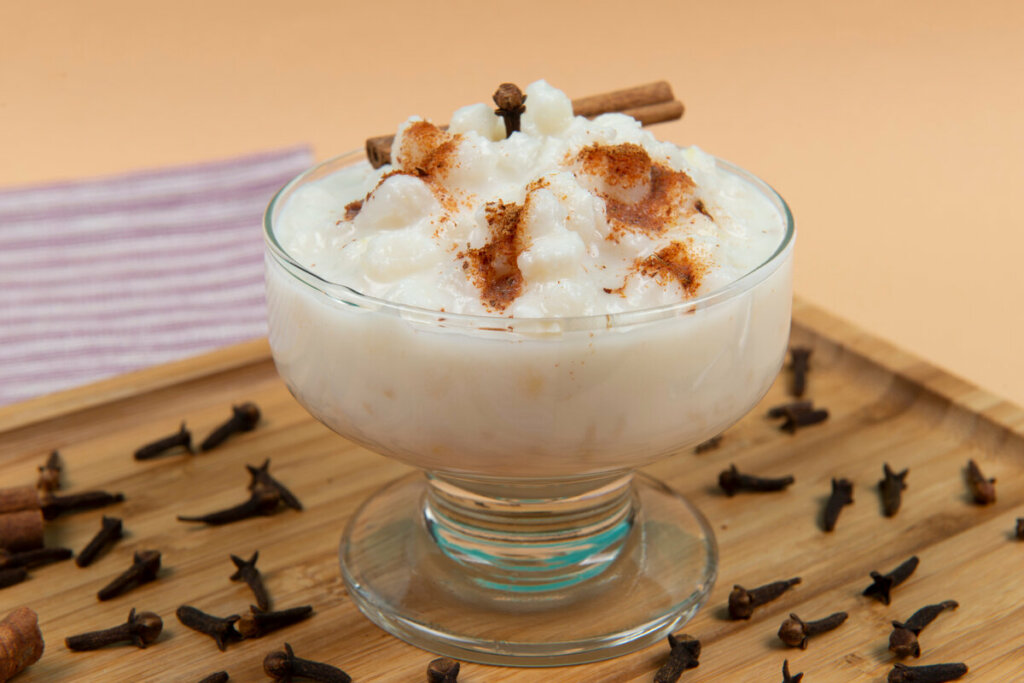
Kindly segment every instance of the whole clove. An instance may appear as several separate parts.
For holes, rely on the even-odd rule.
[[[177,608],[176,615],[179,621],[185,626],[213,638],[219,650],[225,651],[229,643],[238,641],[242,639],[241,634],[236,630],[235,625],[240,618],[238,614],[225,617],[217,617],[204,612],[192,606],[182,605]]]
[[[35,611],[27,607],[19,607],[8,614],[0,622],[0,681],[6,681],[36,662],[41,658],[45,647],[43,637],[38,625],[38,616]]]
[[[259,489],[253,491],[247,501],[233,507],[199,516],[177,516],[179,521],[204,523],[210,525],[221,525],[235,522],[258,516],[268,516],[273,514],[277,511],[280,501],[280,495],[276,490],[268,489]]]
[[[50,454],[45,464],[39,467],[39,473],[36,486],[38,490],[47,491],[53,491],[59,489],[61,484],[60,480],[61,476],[62,466],[61,459],[58,451],[54,450]]]
[[[804,395],[806,388],[806,377],[809,370],[809,359],[812,353],[812,349],[805,347],[794,347],[790,349],[791,362],[790,367],[792,373],[791,394],[798,398]]]
[[[134,454],[134,459],[139,460],[148,460],[159,456],[175,448],[182,447],[188,453],[193,453],[191,432],[186,427],[186,423],[183,421],[180,426],[179,431],[168,436],[160,438],[137,449]]]
[[[788,619],[783,622],[778,632],[778,637],[788,646],[806,649],[810,637],[835,629],[847,619],[847,612],[838,612],[816,621],[803,622],[796,614],[791,613]]]
[[[730,497],[734,496],[737,491],[766,492],[782,491],[795,481],[793,476],[789,475],[778,478],[766,478],[740,473],[734,465],[730,465],[730,469],[722,471],[719,475],[719,487]]]
[[[77,567],[85,567],[91,564],[105,548],[115,543],[122,538],[123,530],[122,520],[118,518],[103,516],[101,523],[101,528],[76,558]]]
[[[13,567],[15,568],[0,569],[0,589],[21,583],[27,579],[28,573],[26,567]]]
[[[290,645],[285,642],[283,651],[273,651],[264,658],[264,671],[271,678],[278,681],[289,681],[294,677],[303,677],[323,683],[351,683],[351,677],[342,670],[328,664],[303,659],[295,657]]]
[[[260,409],[253,403],[247,402],[240,405],[232,407],[232,416],[227,421],[216,428],[200,445],[202,451],[209,451],[221,444],[233,434],[251,431],[257,426],[261,416]]]
[[[457,683],[457,679],[461,665],[458,661],[445,657],[440,657],[433,660],[428,664],[426,672],[427,676],[427,683]]]
[[[790,673],[788,665],[788,660],[784,660],[782,669],[783,679],[782,683],[800,683],[803,677],[803,673],[791,674]]]
[[[921,666],[909,666],[897,663],[889,673],[887,679],[888,683],[943,683],[959,679],[967,673],[968,669],[967,665],[963,663],[949,663]]]
[[[229,679],[229,675],[227,671],[220,671],[209,675],[200,680],[198,683],[226,683]]]
[[[33,568],[72,558],[73,553],[71,549],[56,547],[45,547],[42,548],[17,552],[12,552],[0,549],[0,569],[20,567]]]
[[[836,479],[831,479],[832,491],[830,496],[825,505],[823,516],[823,527],[824,531],[829,532],[833,531],[836,525],[840,513],[843,507],[853,503],[852,488],[852,482],[844,478]]]
[[[668,641],[671,648],[667,662],[655,673],[654,683],[676,683],[685,670],[698,667],[701,650],[700,641],[688,635],[683,634],[676,636],[669,634]]]
[[[257,638],[307,619],[313,614],[313,608],[310,604],[278,611],[265,611],[255,606],[250,606],[250,611],[239,618],[236,624],[237,631],[246,639]]]
[[[259,571],[255,565],[260,552],[255,551],[250,559],[246,560],[233,554],[229,556],[237,569],[230,577],[230,581],[244,581],[253,592],[260,610],[267,612],[270,608],[270,599]]]
[[[890,604],[891,590],[905,581],[916,569],[919,563],[918,556],[913,556],[885,575],[875,571],[869,572],[874,583],[863,590],[863,595],[878,600],[886,605]]]
[[[905,481],[909,471],[907,468],[898,473],[894,472],[887,462],[883,466],[884,478],[878,482],[878,486],[882,500],[884,515],[887,517],[893,517],[899,510],[901,503],[902,491],[908,488]]]
[[[720,445],[724,434],[719,434],[697,445],[694,449],[695,454],[701,454],[717,449]]]
[[[99,649],[108,645],[129,641],[140,648],[144,648],[155,641],[162,631],[163,625],[162,619],[156,614],[152,612],[144,612],[138,613],[132,608],[126,623],[109,629],[94,631],[68,637],[64,640],[67,648],[73,651],[83,651]]]
[[[755,608],[777,599],[791,587],[801,582],[800,576],[786,580],[778,581],[764,585],[754,589],[748,590],[739,585],[735,585],[729,596],[728,603],[729,616],[734,620],[750,618]]]
[[[507,139],[514,132],[520,131],[521,116],[525,111],[525,103],[527,96],[523,94],[519,87],[511,83],[502,83],[493,95],[493,100],[497,107],[495,114],[503,118]]]
[[[890,636],[889,650],[899,657],[913,656],[918,658],[921,652],[918,637],[922,630],[944,611],[957,608],[959,604],[951,599],[943,602],[926,606],[918,610],[905,622],[893,621],[894,630]]]
[[[813,403],[809,400],[798,400],[774,406],[768,410],[767,417],[771,419],[781,418],[796,414],[809,412],[813,410]]]
[[[51,520],[65,513],[104,507],[121,502],[126,498],[120,493],[111,493],[104,491],[88,491],[75,494],[61,495],[52,494],[48,492],[41,496],[40,501],[44,519]]]
[[[120,575],[99,591],[98,596],[99,600],[104,601],[118,596],[138,586],[152,581],[157,578],[161,564],[161,555],[159,551],[151,550],[145,550],[134,553],[132,565]]]
[[[977,464],[972,458],[968,463],[966,473],[968,487],[975,503],[982,505],[990,504],[996,502],[995,479],[985,478]]]
[[[795,434],[798,429],[804,427],[821,423],[828,419],[829,411],[823,408],[806,411],[796,412],[787,415],[785,420],[780,426],[780,430]]]
[[[277,479],[270,475],[269,471],[270,459],[266,459],[259,468],[249,465],[245,465],[251,476],[249,487],[250,492],[262,488],[277,490],[283,503],[288,507],[298,511],[303,511],[303,505],[295,495]]]

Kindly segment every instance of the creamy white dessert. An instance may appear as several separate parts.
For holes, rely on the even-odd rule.
[[[272,242],[267,273],[270,339],[277,366],[294,393],[314,415],[339,432],[378,451],[422,467],[452,472],[525,477],[609,471],[635,466],[699,442],[736,420],[759,400],[779,369],[788,337],[791,290],[791,230],[783,203],[766,186],[695,148],[680,148],[657,140],[626,115],[608,114],[589,120],[572,116],[571,102],[560,92],[540,81],[529,86],[521,131],[506,138],[502,120],[484,103],[458,109],[447,132],[415,117],[401,126],[392,149],[393,163],[378,170],[355,158],[334,163],[282,192],[267,220]]]

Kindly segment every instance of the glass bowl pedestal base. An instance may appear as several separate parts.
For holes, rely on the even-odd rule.
[[[708,522],[685,498],[647,475],[627,473],[588,479],[524,482],[475,480],[415,471],[379,490],[356,511],[339,546],[342,574],[352,599],[363,613],[381,628],[418,647],[460,660],[499,665],[552,666],[582,663],[619,656],[648,646],[690,619],[709,595],[717,570],[717,548]]]

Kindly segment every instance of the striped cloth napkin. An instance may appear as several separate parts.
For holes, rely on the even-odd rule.
[[[147,366],[167,362],[266,334],[263,287],[262,213],[275,191],[313,162],[310,148],[302,147],[211,163],[133,173],[110,178],[62,183],[0,191],[0,406]]]

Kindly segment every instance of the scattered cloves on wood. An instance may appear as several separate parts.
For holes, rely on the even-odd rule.
[[[245,465],[250,474],[251,480],[248,489],[252,491],[262,488],[266,488],[276,490],[279,494],[283,503],[290,508],[299,511],[303,511],[303,505],[295,495],[277,479],[270,475],[269,471],[270,459],[266,459],[259,468],[249,465]]]
[[[445,657],[440,657],[429,662],[426,672],[427,683],[457,683],[457,679],[461,666],[461,662]]]
[[[995,479],[985,478],[977,464],[972,458],[967,465],[966,474],[968,487],[975,503],[982,505],[990,504],[996,502]]]
[[[944,611],[958,607],[958,603],[952,600],[948,600],[943,602],[926,606],[918,610],[905,622],[893,621],[894,630],[890,636],[889,650],[899,657],[913,656],[920,657],[920,646],[917,638],[922,630]]]
[[[677,636],[669,634],[668,641],[671,648],[667,662],[656,672],[653,683],[676,683],[686,669],[699,667],[699,658],[701,651],[701,645],[699,640],[684,634]]]
[[[91,564],[105,548],[122,538],[123,530],[122,520],[118,518],[103,516],[100,529],[76,558],[76,564],[80,567],[85,567]]]
[[[888,683],[943,683],[959,679],[967,673],[968,669],[967,665],[963,663],[949,663],[921,666],[909,666],[897,663],[889,673],[887,679]]]
[[[232,416],[227,421],[216,428],[200,445],[202,451],[208,451],[218,446],[233,434],[251,431],[257,426],[261,416],[260,409],[253,403],[247,402],[237,406],[232,406]]]
[[[230,581],[244,581],[254,593],[259,609],[265,612],[270,611],[270,599],[260,573],[255,565],[258,559],[259,554],[256,550],[250,559],[246,560],[233,554],[230,557],[238,570],[230,576]]]
[[[108,600],[120,595],[138,586],[152,581],[157,578],[161,563],[161,552],[153,550],[142,550],[134,553],[132,566],[99,591],[98,598],[102,601]]]
[[[264,658],[264,671],[271,678],[278,681],[289,681],[294,677],[303,677],[323,683],[351,683],[351,677],[342,670],[327,664],[303,659],[295,657],[290,645],[285,642],[283,651],[273,651]]]
[[[525,103],[527,96],[523,94],[519,87],[511,83],[502,83],[493,95],[493,100],[497,107],[495,114],[503,118],[506,132],[506,138],[510,137],[512,133],[520,131],[521,116],[525,111]]]
[[[44,639],[38,625],[38,614],[29,607],[20,607],[7,614],[0,622],[0,681],[6,681],[14,677],[20,672],[40,659],[45,647]]]
[[[52,451],[44,465],[39,467],[39,473],[37,481],[37,489],[44,491],[53,491],[60,488],[60,482],[62,467],[61,459],[58,450]]]
[[[239,615],[232,615],[225,617],[216,617],[189,605],[182,605],[177,608],[176,615],[179,621],[185,626],[213,638],[221,651],[225,651],[229,643],[241,640],[241,634],[235,629],[235,623],[240,619]]]
[[[883,466],[884,478],[879,481],[878,485],[883,505],[883,509],[885,517],[893,517],[899,510],[901,503],[902,491],[908,488],[905,481],[908,474],[909,470],[905,469],[898,473],[894,472],[887,462]]]
[[[255,606],[250,606],[250,611],[239,618],[236,625],[237,631],[246,639],[257,638],[307,619],[313,614],[313,608],[310,604],[283,610],[275,611],[265,611]]]
[[[65,643],[68,649],[75,651],[95,650],[105,646],[126,641],[132,643],[140,648],[144,648],[156,640],[162,631],[163,623],[161,618],[153,612],[143,612],[139,613],[133,608],[130,612],[126,623],[109,629],[95,631],[67,637]]]
[[[790,349],[791,361],[790,367],[792,372],[791,394],[798,398],[804,395],[806,388],[806,377],[809,370],[809,359],[812,353],[812,349],[805,347],[794,347]]]
[[[55,547],[45,547],[36,549],[17,552],[12,552],[0,549],[0,569],[20,567],[33,568],[69,559],[74,555],[71,549]]]
[[[277,511],[280,501],[280,495],[276,490],[266,489],[259,489],[252,492],[248,500],[233,507],[199,516],[177,516],[179,521],[204,523],[210,525],[221,525],[235,522],[258,516],[268,516],[273,514]]]
[[[200,680],[198,683],[226,683],[229,679],[229,675],[227,671],[220,671],[209,675]]]
[[[796,614],[791,613],[788,619],[783,622],[778,632],[778,637],[788,646],[806,649],[809,638],[834,629],[841,625],[847,618],[847,612],[838,612],[816,621],[803,622]]]
[[[28,578],[27,568],[21,567],[16,567],[7,569],[0,569],[0,589],[21,583]]]
[[[778,478],[766,478],[740,473],[734,465],[730,465],[730,469],[722,471],[719,475],[719,487],[730,497],[734,496],[737,491],[766,492],[782,491],[794,482],[794,477],[790,475]]]
[[[724,434],[719,434],[697,445],[694,449],[695,454],[701,454],[717,449],[720,445]]]
[[[41,507],[44,519],[51,520],[64,513],[103,507],[124,501],[125,497],[120,493],[111,493],[104,491],[88,491],[75,494],[59,495],[43,492],[40,498]]]
[[[186,427],[186,423],[183,421],[180,426],[179,431],[175,433],[147,444],[137,449],[134,454],[134,459],[139,460],[148,460],[159,456],[177,447],[183,447],[187,453],[193,453],[191,432]]]
[[[838,520],[842,508],[853,503],[852,489],[853,487],[852,482],[844,478],[836,479],[831,479],[832,491],[825,505],[823,517],[823,527],[824,531],[829,532],[833,531]]]
[[[735,585],[729,596],[728,603],[729,616],[734,620],[750,618],[755,608],[777,599],[791,587],[801,582],[800,576],[789,579],[770,583],[747,591],[741,586]]]
[[[791,674],[790,673],[788,665],[788,660],[784,660],[782,669],[783,679],[782,683],[800,683],[803,677],[803,673]]]
[[[863,595],[878,600],[886,605],[890,605],[891,589],[903,583],[916,569],[919,563],[918,556],[913,556],[885,575],[875,571],[869,572],[874,583],[863,590]]]

